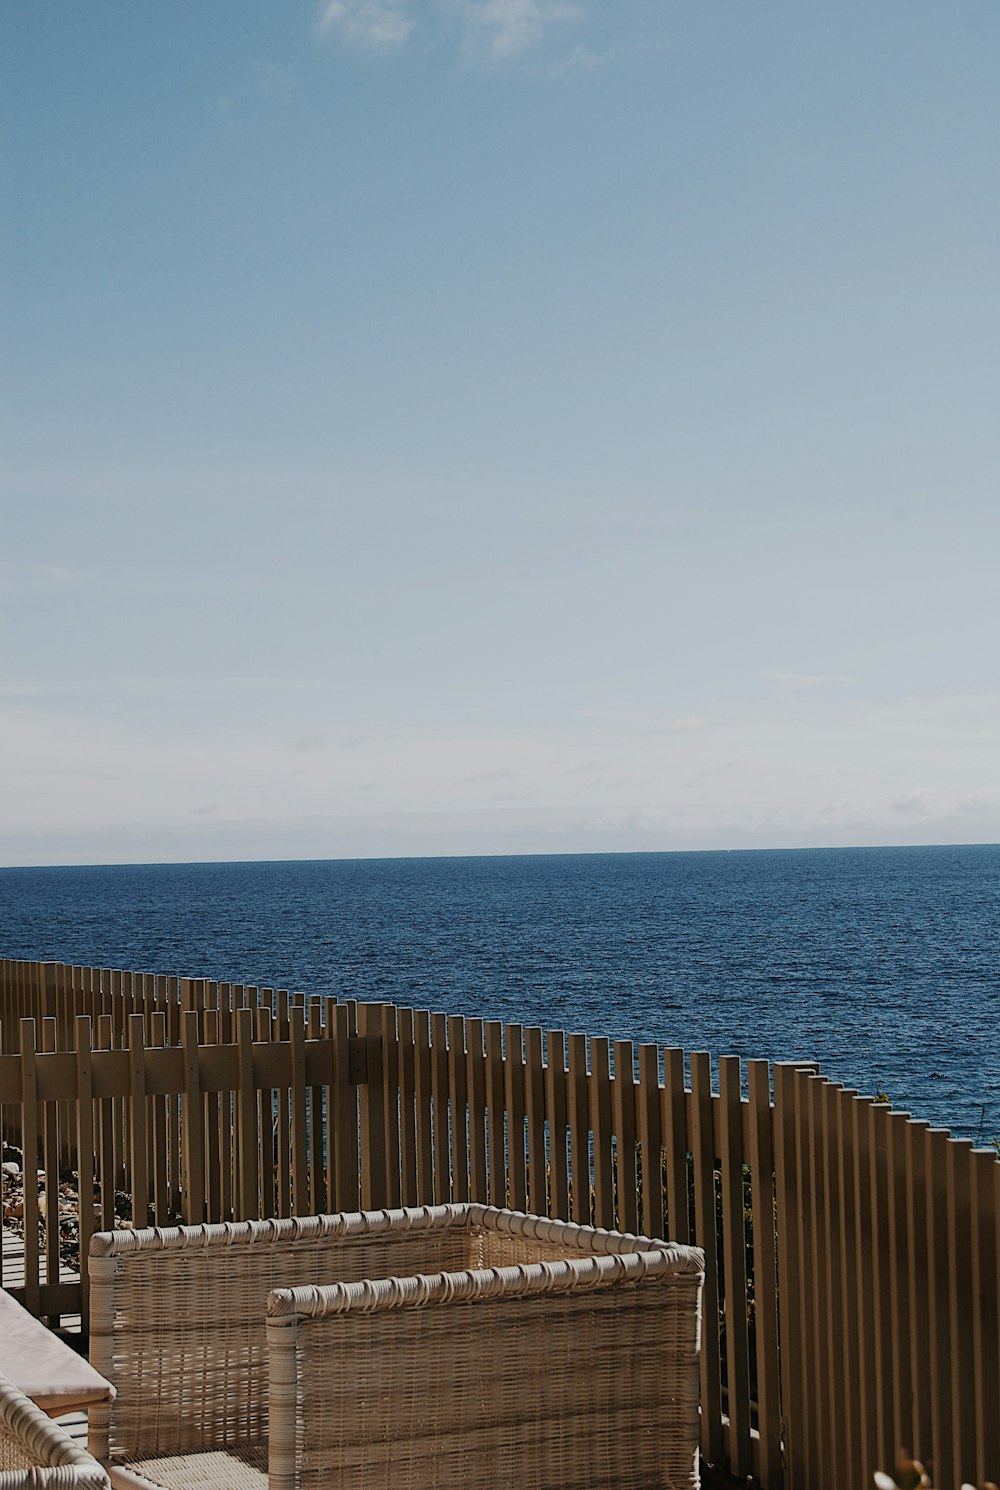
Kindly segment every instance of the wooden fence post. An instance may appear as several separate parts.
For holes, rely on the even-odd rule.
[[[182,1205],[185,1224],[192,1225],[201,1224],[205,1218],[204,1131],[204,1103],[201,1089],[199,1059],[199,1012],[188,1007],[182,1015],[181,1024],[184,1081],[183,1092],[183,1119],[182,1126],[184,1187]]]

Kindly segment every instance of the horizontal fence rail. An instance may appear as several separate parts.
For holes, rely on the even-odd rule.
[[[994,1157],[825,1080],[813,1066],[785,1066],[702,1053],[411,1009],[191,979],[9,960],[0,962],[0,1120],[5,1140],[23,1152],[24,1303],[44,1318],[87,1309],[87,1242],[93,1230],[118,1224],[159,1225],[471,1199],[694,1243],[706,1253],[702,1371],[702,1450],[705,1460],[771,1490],[833,1490],[864,1485],[905,1446],[934,1462],[939,1490],[957,1490],[963,1478],[1000,1479],[1000,1354],[998,1324],[1000,1168]],[[56,1196],[76,1186],[79,1246],[66,1248]]]

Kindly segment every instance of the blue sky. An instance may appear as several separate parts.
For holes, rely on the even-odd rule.
[[[1,8],[3,453],[0,542],[0,860],[3,864],[1000,840],[1000,693],[997,634],[1000,317],[1000,7],[995,0],[840,0],[837,5],[765,0],[341,0],[175,0],[8,3]]]

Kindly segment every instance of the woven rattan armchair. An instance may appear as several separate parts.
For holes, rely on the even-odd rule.
[[[91,1347],[93,1364],[118,1388],[113,1405],[91,1410],[91,1450],[109,1464],[113,1486],[215,1486],[222,1490],[471,1490],[630,1490],[697,1485],[698,1367],[702,1254],[696,1250],[475,1205],[97,1235],[91,1242]]]
[[[108,1490],[108,1476],[99,1463],[67,1434],[8,1379],[0,1375],[0,1487],[4,1490]]]

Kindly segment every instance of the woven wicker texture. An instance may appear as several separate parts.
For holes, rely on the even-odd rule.
[[[334,1217],[99,1235],[91,1245],[92,1362],[119,1390],[112,1408],[92,1410],[91,1447],[171,1490],[206,1484],[243,1490],[230,1465],[208,1480],[212,1451],[266,1438],[271,1415],[271,1490],[394,1487],[447,1490],[516,1486],[518,1490],[628,1490],[695,1485],[698,1424],[698,1344],[702,1256],[692,1249],[476,1206],[448,1206]],[[160,1463],[154,1479],[150,1459],[182,1458],[183,1464]]]
[[[697,1484],[700,1259],[686,1249],[668,1248],[643,1255],[610,1256],[447,1276],[279,1292],[269,1303],[272,1349],[271,1490],[350,1486],[354,1490],[474,1490],[638,1490],[642,1487],[689,1487]]]
[[[267,1460],[268,1452],[266,1443],[184,1456],[171,1456],[131,1462],[122,1466],[133,1480],[161,1490],[223,1490],[268,1490]],[[113,1471],[112,1484],[116,1477]]]
[[[82,1448],[71,1439],[8,1379],[0,1375],[0,1485],[5,1490],[71,1490],[108,1490],[108,1478],[101,1466]]]
[[[464,1268],[474,1261],[461,1207],[437,1207],[409,1213],[390,1212],[98,1234],[91,1240],[91,1362],[120,1389],[113,1407],[91,1409],[90,1445],[101,1460],[177,1454],[267,1438],[268,1380],[265,1311],[269,1292],[275,1287],[414,1271]]]

